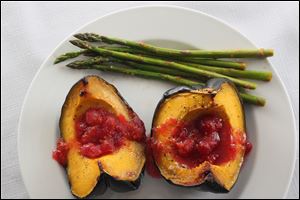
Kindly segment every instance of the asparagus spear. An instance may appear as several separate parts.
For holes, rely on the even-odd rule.
[[[242,62],[228,61],[221,60],[209,59],[202,59],[184,58],[185,57],[177,59],[186,62],[200,64],[212,66],[223,68],[231,68],[235,69],[244,70],[246,67],[246,63]]]
[[[266,104],[266,100],[262,97],[253,95],[247,93],[241,92],[239,92],[240,96],[244,102],[251,104],[257,105],[260,106],[264,106]]]
[[[177,59],[178,60],[182,60],[180,61],[195,63],[224,68],[226,68],[245,69],[246,65],[247,64],[240,62],[228,61],[209,59],[203,59],[183,58],[185,57]],[[77,57],[82,54],[86,56],[97,56],[98,54],[94,52],[86,50],[82,50],[80,51],[69,52],[64,54],[63,54],[56,58],[54,62],[54,64],[73,58]],[[127,47],[106,46],[102,46],[102,48],[104,48],[108,50],[130,53],[134,54],[149,55],[149,52],[147,52]],[[169,60],[173,60],[175,58],[168,58]]]
[[[55,64],[59,63],[68,59],[75,58],[84,53],[85,52],[87,51],[85,50],[80,50],[82,51],[70,52],[66,53],[61,55],[55,59],[54,64]]]
[[[103,42],[111,44],[119,44],[135,48],[140,49],[160,55],[168,56],[181,57],[181,56],[209,58],[241,58],[260,57],[264,57],[273,56],[273,50],[271,49],[238,50],[180,50],[165,48],[158,47],[140,42],[138,42],[127,40],[116,38],[109,37],[92,33],[78,33],[73,36],[79,39],[91,42]]]
[[[178,84],[189,85],[194,85],[199,83],[188,79],[185,79],[178,76],[176,76],[165,74],[155,72],[138,70],[139,69],[132,69],[114,66],[112,65],[106,65],[102,64],[100,65],[90,65],[82,66],[78,68],[74,65],[70,66],[71,65],[66,65],[74,69],[95,69],[103,71],[107,71],[114,72],[122,73],[135,76],[140,76],[145,78],[149,78],[161,80],[165,80],[173,82]]]
[[[75,61],[68,64],[65,66],[72,68],[78,68],[82,67],[85,68],[85,66],[89,66],[91,65],[103,63],[107,62],[111,62],[112,60],[110,58],[106,57],[96,56],[98,57],[89,58],[91,59],[79,60]]]
[[[172,60],[177,60],[187,62],[202,64],[212,66],[225,68],[229,68],[240,69],[242,70],[246,68],[246,64],[242,62],[226,61],[222,60],[208,59],[196,59],[188,57],[173,57],[158,56],[165,59]],[[137,49],[135,49],[127,47],[105,46],[102,47],[108,50],[123,52],[130,53],[134,54],[147,55],[151,57],[156,56],[148,52]]]
[[[126,62],[122,62],[126,65],[137,69],[148,71],[151,71],[161,73],[172,75],[179,76],[196,79],[199,80],[207,80],[207,78],[199,76],[199,75],[181,71],[168,68],[164,68],[159,66],[151,65],[142,63],[138,63],[129,61],[124,61]]]
[[[272,72],[263,71],[245,70],[246,71],[232,69],[212,67],[208,66],[191,63],[181,63],[183,64],[191,66],[197,68],[209,71],[215,72],[233,77],[245,78],[252,79],[267,81],[270,81],[272,77]],[[174,71],[173,75],[178,75],[188,77],[198,77],[194,75],[196,74],[187,73],[179,72],[177,69],[176,71],[152,65],[148,65],[131,62],[124,62],[136,68],[152,71],[151,68],[158,69],[163,73],[166,72],[166,73],[171,74],[173,73],[172,71]]]
[[[129,61],[125,61],[114,58],[110,58],[98,56],[98,57],[88,59],[84,60],[75,61],[68,64],[67,65],[68,67],[75,68],[86,68],[86,66],[101,64],[115,64],[119,65],[122,64],[127,65],[124,67],[131,67],[147,71],[151,71],[166,74],[178,76],[187,77],[196,79],[201,80],[205,80],[205,78],[198,75],[185,72],[168,68],[164,68],[159,66],[149,65],[141,63],[137,63]]]
[[[127,53],[108,50],[101,48],[95,47],[84,41],[78,40],[71,40],[70,42],[74,45],[84,49],[86,49],[97,52],[101,55],[116,57],[122,59],[128,60],[161,66],[175,69],[183,71],[197,74],[201,76],[226,78],[230,80],[236,84],[249,89],[254,89],[256,88],[256,84],[252,82],[246,81],[224,75],[214,72],[207,71],[200,69],[194,68],[190,66],[185,65],[174,62],[167,61],[148,57],[135,55]]]
[[[175,76],[166,74],[162,74],[157,72],[146,71],[137,69],[130,69],[122,67],[111,65],[97,64],[99,65],[86,65],[82,66],[80,65],[79,67],[75,65],[67,66],[76,69],[94,69],[104,71],[121,73],[135,76],[139,76],[147,78],[170,81],[177,84],[192,86],[197,85],[206,85],[202,82],[189,80],[190,79],[183,78],[179,76]],[[248,103],[260,106],[264,106],[265,104],[265,99],[261,97],[252,95],[245,93],[241,93],[240,91],[240,95],[243,100],[247,103]]]
[[[272,72],[264,71],[246,70],[242,70],[230,69],[220,68],[202,65],[200,64],[191,63],[179,62],[179,63],[191,66],[197,68],[209,71],[215,72],[233,77],[241,78],[256,79],[256,80],[269,81],[272,79]]]

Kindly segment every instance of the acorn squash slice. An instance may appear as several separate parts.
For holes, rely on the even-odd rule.
[[[72,194],[80,198],[87,197],[93,190],[98,182],[119,192],[124,192],[137,189],[140,184],[140,180],[142,176],[145,162],[145,146],[143,140],[135,140],[125,139],[123,144],[113,152],[96,158],[92,157],[84,156],[81,151],[82,145],[78,140],[76,133],[76,120],[91,108],[96,109],[101,109],[115,116],[122,116],[127,121],[137,120],[139,123],[140,132],[145,138],[145,131],[144,124],[140,121],[138,117],[131,108],[121,96],[115,87],[104,80],[97,76],[87,76],[76,83],[69,92],[63,105],[59,124],[62,138],[68,144],[69,148],[67,156],[67,164],[66,168]]]
[[[244,159],[246,135],[245,132],[245,118],[242,103],[238,93],[235,87],[229,80],[217,78],[209,80],[206,86],[192,87],[187,87],[183,86],[172,89],[166,92],[157,107],[154,116],[152,126],[152,140],[153,156],[156,164],[162,176],[169,182],[177,185],[189,187],[199,186],[205,183],[212,185],[218,185],[218,192],[230,191],[237,179]]]

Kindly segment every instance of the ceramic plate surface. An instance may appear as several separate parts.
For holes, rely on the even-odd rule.
[[[58,122],[62,105],[69,90],[73,84],[85,75],[94,74],[98,75],[116,86],[122,95],[145,123],[149,134],[154,110],[163,93],[176,85],[156,80],[148,80],[129,76],[106,73],[91,70],[85,71],[74,70],[64,67],[65,63],[53,65],[54,58],[64,52],[76,49],[68,41],[71,36],[63,41],[45,61],[36,75],[29,89],[24,103],[19,125],[18,146],[20,166],[25,185],[31,198],[74,198],[71,194],[65,171],[51,158],[51,154],[59,135]],[[283,85],[268,60],[256,60],[249,62],[249,69],[260,69],[273,71],[274,75],[271,83],[259,82],[258,88],[253,93],[263,96],[268,100],[265,107],[246,106],[247,134],[254,146],[251,153],[242,169],[238,180],[232,191],[226,194],[216,194],[208,192],[200,192],[194,189],[182,188],[171,185],[162,179],[154,179],[146,175],[143,179],[139,190],[126,193],[117,193],[109,190],[100,198],[243,198],[279,198],[284,197],[288,189],[295,162],[296,134],[295,123],[289,99]],[[256,48],[253,44],[236,30],[218,19],[196,11],[177,7],[153,6],[151,7],[140,7],[113,13],[98,19],[84,26],[75,32],[95,32],[105,35],[147,42],[165,47],[183,48],[222,49],[247,48]]]

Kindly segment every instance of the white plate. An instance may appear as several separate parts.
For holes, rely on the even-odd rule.
[[[61,108],[67,93],[73,84],[85,75],[90,74],[97,74],[116,86],[123,96],[143,120],[149,133],[154,109],[164,92],[175,85],[160,81],[150,80],[94,71],[77,71],[66,68],[63,63],[54,66],[53,62],[55,57],[69,50],[74,50],[73,46],[68,43],[70,36],[59,45],[43,64],[35,77],[27,94],[20,119],[18,145],[21,172],[30,197],[35,198],[72,198],[65,172],[51,157],[51,153],[55,146],[55,142],[59,135],[58,124]],[[243,168],[237,183],[231,192],[227,194],[215,194],[207,192],[200,192],[193,189],[182,188],[170,185],[163,180],[154,179],[146,175],[139,190],[127,193],[116,193],[108,190],[102,198],[235,198],[280,198],[285,196],[290,182],[295,160],[295,138],[296,134],[295,123],[289,99],[282,83],[272,67],[266,60],[257,60],[250,63],[249,69],[262,69],[271,70],[274,74],[273,80],[269,83],[259,83],[259,88],[252,92],[263,96],[268,100],[265,107],[246,106],[246,115],[248,135],[254,147]],[[206,49],[243,48],[256,48],[251,42],[238,32],[223,22],[205,14],[193,10],[166,6],[142,7],[117,12],[98,19],[84,26],[76,32],[96,32],[106,35],[136,40],[140,40],[168,47],[187,48],[194,47]]]

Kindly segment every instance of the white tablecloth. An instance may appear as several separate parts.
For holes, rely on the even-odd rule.
[[[264,47],[274,48],[277,55],[269,60],[279,73],[290,95],[295,113],[298,131],[299,129],[299,2],[290,3],[280,2],[276,3],[258,2],[249,3],[235,2],[115,2],[44,2],[29,2],[25,3],[11,2],[1,2],[1,198],[29,198],[24,186],[19,169],[16,145],[17,145],[17,126],[22,103],[26,92],[33,77],[41,64],[46,57],[58,44],[62,40],[72,32],[84,24],[100,16],[116,10],[135,6],[155,4],[166,4],[182,6],[202,11],[222,19],[232,25],[259,46]],[[293,180],[288,193],[288,198],[299,198],[299,159],[298,154]]]

